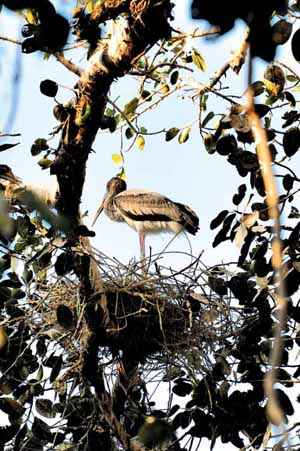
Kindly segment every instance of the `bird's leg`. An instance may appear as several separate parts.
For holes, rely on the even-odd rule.
[[[141,261],[145,259],[145,233],[143,232],[139,232],[139,236],[140,250]]]

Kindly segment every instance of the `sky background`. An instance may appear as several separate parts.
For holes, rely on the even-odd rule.
[[[232,245],[222,245],[215,249],[210,248],[215,232],[209,231],[209,223],[221,209],[231,209],[231,198],[237,186],[245,181],[236,174],[235,168],[225,162],[223,157],[216,155],[208,155],[203,145],[197,126],[193,126],[189,142],[179,146],[176,138],[167,144],[163,134],[146,137],[146,146],[142,152],[135,147],[125,155],[125,164],[128,188],[143,188],[162,193],[173,200],[185,203],[192,207],[200,218],[200,230],[196,237],[189,236],[194,255],[199,255],[204,249],[203,259],[208,264],[212,264],[221,259],[236,259],[239,251]],[[31,158],[30,148],[34,140],[39,137],[46,138],[57,123],[52,113],[54,104],[53,99],[43,96],[39,90],[40,81],[48,77],[64,85],[72,87],[78,78],[52,58],[46,62],[40,54],[23,55],[21,65],[21,75],[22,79],[16,117],[11,131],[23,133],[20,139],[21,144],[12,151],[0,154],[2,162],[11,165],[16,174],[28,182],[49,183],[48,171],[41,171],[36,162],[40,157]],[[112,154],[120,151],[120,138],[118,133],[100,132],[93,146],[94,151],[88,160],[86,181],[82,201],[82,211],[88,210],[91,220],[104,193],[106,182],[120,170],[112,160]],[[139,255],[138,237],[127,225],[112,222],[103,214],[96,224],[95,229],[97,235],[93,242],[95,246],[106,254],[117,257],[123,262]],[[146,126],[149,132],[174,127],[181,128],[197,117],[197,105],[189,99],[184,100],[175,94],[154,111],[150,112],[139,124]],[[224,64],[230,57],[231,52],[239,46],[244,27],[238,22],[236,29],[217,41],[209,42],[202,39],[194,40],[192,44],[203,54],[207,63],[207,71],[203,73],[194,68],[194,77],[200,82],[207,83],[214,72]],[[4,87],[9,87],[15,60],[16,45],[0,42],[0,76],[5,81],[1,89],[1,104],[0,127],[5,125],[9,112],[10,91]],[[111,99],[119,98],[118,105],[122,106],[136,94],[137,83],[131,76],[115,82],[110,93]],[[197,26],[204,30],[206,24],[189,20],[188,1],[176,1],[174,26],[186,30],[192,30]],[[1,33],[10,37],[18,37],[19,25],[15,15],[1,13],[0,18]],[[171,236],[163,234],[158,236],[152,236],[147,239],[146,246],[151,245],[153,253],[160,252],[170,240]],[[228,79],[235,94],[241,94],[246,87],[245,68],[240,75],[231,74]],[[185,235],[180,235],[174,240],[168,250],[189,252],[189,245]],[[224,105],[220,99],[210,95],[211,100],[209,109],[224,112]],[[57,98],[61,101],[69,100],[70,91],[60,89]],[[173,266],[185,264],[181,258],[173,256],[168,263]],[[75,58],[79,52],[67,52],[66,56]],[[86,64],[86,60],[83,56],[78,62],[83,68]],[[263,70],[264,64],[258,62],[258,71]]]
[[[232,208],[231,199],[238,185],[245,182],[224,158],[218,155],[209,155],[205,149],[197,127],[193,127],[189,141],[181,146],[176,140],[166,143],[163,135],[147,136],[145,148],[142,152],[135,147],[124,156],[128,188],[143,188],[162,193],[173,200],[187,204],[193,208],[200,218],[200,230],[195,237],[190,236],[193,254],[198,255],[203,251],[202,261],[208,265],[237,259],[240,251],[232,244],[222,244],[215,249],[210,246],[216,232],[209,229],[209,224],[219,211]],[[32,158],[30,148],[36,138],[47,138],[52,129],[58,124],[52,113],[54,101],[40,93],[39,86],[43,79],[50,78],[70,88],[76,83],[77,77],[52,58],[46,61],[38,54],[22,55],[19,74],[21,78],[20,93],[15,120],[11,132],[22,134],[19,147],[0,154],[1,163],[9,164],[15,173],[26,182],[51,183],[51,177],[37,165],[38,157]],[[89,226],[105,191],[106,182],[120,170],[112,160],[112,154],[120,152],[120,138],[118,133],[99,132],[89,159],[81,209],[90,213],[86,224]],[[125,224],[112,222],[102,214],[94,229],[97,234],[92,244],[104,253],[125,263],[131,259],[139,257],[138,235]],[[244,29],[243,23],[238,22],[235,29],[219,40],[210,42],[200,39],[193,41],[193,45],[202,53],[207,63],[207,71],[203,73],[194,68],[194,76],[199,82],[207,83],[210,77],[230,58],[231,52],[239,47]],[[192,101],[175,95],[160,106],[157,110],[150,112],[141,123],[150,131],[184,126],[196,117],[197,107]],[[0,40],[0,131],[9,117],[11,94],[10,89],[17,49],[15,45]],[[110,93],[110,99],[119,98],[118,103],[121,107],[135,95],[137,85],[132,76],[115,82]],[[206,24],[189,20],[188,0],[176,0],[174,26],[188,31],[196,27],[204,29]],[[0,34],[17,38],[23,20],[16,19],[16,15],[1,11],[0,17]],[[245,66],[239,76],[232,74],[228,77],[228,84],[234,94],[242,94],[246,87]],[[149,236],[146,242],[147,249],[150,244],[154,253],[161,252],[170,239],[169,235]],[[189,258],[176,254],[165,256],[162,262],[175,268],[182,268],[189,262]],[[168,249],[177,252],[190,252],[188,241],[182,234],[174,240]],[[287,44],[278,56],[299,72],[299,66],[293,59]],[[209,110],[224,112],[224,105],[218,98],[211,95]],[[67,57],[71,58],[84,68],[86,64],[85,56],[78,60],[78,51],[65,53]],[[255,79],[262,75],[266,65],[259,60],[255,64]],[[69,99],[71,91],[60,89],[57,97],[61,102]],[[70,3],[61,4],[60,12],[68,11]],[[300,163],[299,156],[295,164]]]

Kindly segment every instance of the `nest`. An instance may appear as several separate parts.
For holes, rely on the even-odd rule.
[[[109,320],[105,333],[99,335],[99,343],[110,358],[122,356],[144,363],[152,360],[177,366],[185,360],[198,360],[204,358],[222,346],[231,338],[238,336],[246,321],[246,317],[242,307],[236,306],[230,296],[221,296],[212,291],[207,281],[212,271],[203,267],[199,259],[193,257],[191,263],[180,271],[176,272],[154,264],[155,271],[145,271],[140,262],[130,262],[127,266],[98,253],[99,268],[105,289],[109,314]],[[66,279],[53,283],[51,289],[47,288],[47,297],[45,318],[51,327],[57,325],[58,317],[57,312],[62,305],[71,310],[74,317],[74,324],[69,330],[74,340],[83,340],[88,330],[86,323],[87,317],[96,332],[101,329],[101,318],[97,301],[90,301],[85,307],[85,314],[83,314],[84,306],[80,305],[78,293],[79,287],[75,282]],[[218,267],[216,271],[224,273],[224,269]]]

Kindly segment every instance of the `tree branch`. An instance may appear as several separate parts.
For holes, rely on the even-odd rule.
[[[69,70],[75,74],[79,76],[81,76],[83,72],[83,70],[76,65],[71,61],[65,58],[63,53],[61,52],[57,52],[54,54],[57,60]]]
[[[68,120],[63,127],[61,139],[56,154],[56,158],[51,167],[51,173],[57,175],[60,191],[57,203],[58,210],[76,223],[79,219],[79,208],[85,176],[85,166],[94,140],[99,129],[106,105],[109,90],[114,80],[126,74],[140,55],[156,43],[159,39],[168,37],[170,33],[169,19],[172,7],[169,0],[155,2],[131,0],[128,18],[112,24],[111,37],[99,46],[90,59],[88,67],[81,77],[77,85],[78,95]]]

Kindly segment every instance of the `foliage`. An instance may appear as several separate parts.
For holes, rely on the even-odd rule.
[[[300,282],[300,212],[297,204],[300,178],[292,167],[300,146],[299,112],[296,108],[300,79],[285,63],[271,62],[261,80],[250,80],[246,93],[223,89],[223,76],[241,70],[250,41],[252,53],[272,60],[277,45],[287,45],[299,12],[298,2],[292,2],[286,11],[279,0],[265,8],[254,2],[250,35],[234,56],[204,85],[191,77],[207,70],[205,58],[195,46],[188,47],[187,42],[207,34],[176,32],[163,28],[170,18],[169,2],[105,1],[83,4],[73,12],[73,32],[77,38],[88,42],[88,57],[94,58],[93,73],[84,73],[74,88],[75,96],[66,105],[56,104],[53,112],[59,124],[54,134],[62,133],[58,149],[51,148],[47,139],[34,137],[31,151],[32,157],[40,155],[39,166],[57,175],[60,189],[67,193],[48,206],[24,188],[19,180],[10,181],[1,174],[0,234],[0,409],[8,418],[9,425],[1,428],[0,443],[3,448],[16,450],[71,449],[85,450],[166,449],[171,451],[192,449],[203,439],[209,439],[212,449],[218,440],[242,448],[258,448],[271,437],[270,416],[266,410],[267,400],[264,382],[270,370],[277,370],[274,392],[286,422],[296,412],[296,402],[289,394],[289,389],[299,382],[300,368],[294,361],[300,342],[300,306],[297,298]],[[97,129],[121,134],[121,152],[112,154],[112,159],[124,179],[126,171],[126,151],[145,148],[152,133],[141,124],[146,114],[151,114],[175,92],[197,100],[196,120],[158,131],[164,146],[176,138],[182,146],[198,132],[208,153],[230,165],[242,179],[226,209],[211,218],[210,226],[216,233],[212,246],[216,247],[228,240],[241,248],[238,261],[207,267],[199,256],[191,256],[191,264],[177,272],[162,266],[159,254],[142,262],[123,264],[92,249],[88,238],[94,235],[77,219],[81,191],[69,184],[69,174],[84,182],[84,148],[88,157]],[[278,207],[285,224],[281,224],[283,265],[281,269],[287,306],[284,326],[281,330],[280,364],[273,366],[274,331],[278,326],[278,277],[274,263],[274,229],[254,133],[247,104],[247,96],[253,96],[257,102],[254,109],[268,140],[273,169],[280,192]],[[196,16],[205,18],[225,31],[232,27],[237,17],[249,18],[249,10],[244,6],[219,17],[213,2],[199,2]],[[110,82],[128,73],[139,76],[137,93],[123,106],[108,97]],[[102,38],[101,23],[113,21],[121,13],[131,32],[125,46],[111,54],[107,41],[114,38],[113,31]],[[41,93],[54,98],[62,86],[48,78],[41,83]],[[151,394],[153,379],[165,395],[165,408],[157,408]],[[156,12],[151,10],[166,5],[166,14],[158,24],[158,36],[151,28]],[[65,38],[53,47],[43,41],[39,49],[53,54],[65,44]],[[43,12],[38,12],[38,23],[23,29],[24,36],[43,26]],[[266,28],[267,40],[263,39],[261,28],[251,29],[259,15]],[[64,65],[78,75],[82,72],[60,55],[56,55]],[[298,61],[297,34],[292,39],[292,50]],[[218,112],[211,105],[213,95],[221,99]],[[0,151],[5,151],[17,144],[0,143]],[[136,50],[128,66],[127,49]],[[295,437],[299,440],[300,429],[295,424]],[[148,50],[160,38],[160,47]],[[24,7],[33,7],[34,2],[24,1]],[[73,152],[68,160],[66,149]],[[100,72],[102,85],[96,81]],[[73,204],[69,211],[64,203]]]

